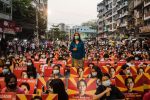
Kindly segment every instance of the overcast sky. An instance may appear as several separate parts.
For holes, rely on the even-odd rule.
[[[51,24],[64,23],[70,25],[79,25],[83,22],[85,22],[92,19],[96,19],[97,13],[97,3],[98,3],[103,0],[48,0],[48,26],[53,25]]]

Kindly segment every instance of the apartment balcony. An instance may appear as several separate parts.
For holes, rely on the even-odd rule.
[[[128,11],[124,12],[126,13],[120,14],[118,18],[120,19],[128,15]]]
[[[127,22],[123,22],[125,23],[121,23],[120,26],[121,27],[126,27],[127,26]]]
[[[134,0],[134,8],[135,8],[142,4],[144,0]]]
[[[145,0],[144,3],[144,7],[146,7],[150,5],[150,0]]]
[[[144,14],[144,20],[146,20],[150,19],[150,12],[148,12]]]
[[[123,2],[118,8],[118,10],[120,10],[125,7],[128,6],[128,2],[126,1],[127,2]]]

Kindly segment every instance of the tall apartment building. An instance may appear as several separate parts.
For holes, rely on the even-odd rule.
[[[98,19],[99,33],[107,32],[111,33],[113,32],[117,32],[115,31],[119,28],[123,29],[121,28],[126,28],[127,24],[128,12],[128,0],[104,0],[98,4],[97,7],[98,10],[97,10],[99,14],[98,15]]]

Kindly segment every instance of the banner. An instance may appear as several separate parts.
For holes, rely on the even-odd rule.
[[[47,86],[48,84],[52,79],[48,77],[42,78],[44,77],[40,77],[39,79],[38,77],[37,86],[38,93],[42,93],[43,92],[46,90],[47,90],[46,84]],[[66,79],[65,78],[61,78],[61,79],[63,82],[65,86],[65,88],[67,88],[66,83]],[[41,89],[44,89],[44,91],[43,90]]]
[[[16,100],[16,94],[14,93],[0,93],[0,100]]]
[[[56,94],[44,94],[40,95],[34,94],[29,95],[21,94],[17,94],[16,98],[18,98],[15,100],[33,100],[31,99],[36,100],[36,99],[40,100],[40,98],[43,100],[58,100],[58,95]]]
[[[27,67],[23,67],[19,68],[15,68],[13,71],[13,72],[16,76],[18,78],[22,78],[22,72],[27,70]]]
[[[47,66],[49,67],[44,67],[44,77],[51,77],[52,76],[53,68],[54,67],[51,67]],[[62,66],[60,69],[60,74],[63,75],[64,75],[64,68]]]
[[[131,92],[134,92],[132,93],[137,92],[143,92],[144,91],[143,86],[144,80],[143,79],[143,75],[137,75],[131,76],[117,75],[115,79],[116,81],[116,85],[120,90],[121,91],[126,93],[127,92],[130,90],[133,90],[129,92]]]
[[[71,67],[70,70],[70,77],[73,78],[79,78],[79,76],[76,68],[75,67]],[[90,68],[86,67],[84,68],[83,77],[86,78],[87,78],[90,73]]]
[[[90,96],[95,94],[96,90],[96,79],[88,79],[90,78],[86,79],[88,78],[84,79],[74,78],[69,78],[68,81],[68,88],[67,92],[68,94],[71,98],[76,97],[80,95],[81,91],[85,93],[81,96],[86,97],[90,97]]]
[[[34,92],[35,87],[36,83],[36,80],[34,79],[20,79],[22,78],[18,79],[17,78],[18,86],[24,90],[25,90],[25,94],[33,94]]]

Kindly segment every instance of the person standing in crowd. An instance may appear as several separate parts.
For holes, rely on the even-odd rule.
[[[85,56],[85,51],[84,44],[81,39],[80,36],[80,34],[79,33],[75,33],[73,39],[73,40],[70,45],[69,51],[71,51],[72,55],[72,59],[73,63],[72,61],[72,66],[77,68],[80,67],[78,66],[83,67],[83,59]]]

